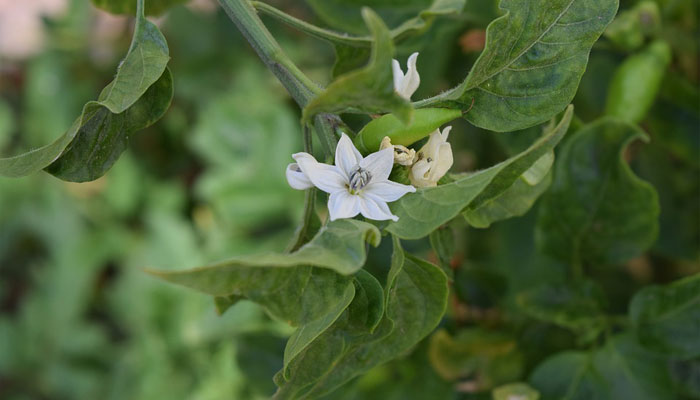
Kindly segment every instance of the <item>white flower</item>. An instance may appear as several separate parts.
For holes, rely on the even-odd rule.
[[[416,153],[414,149],[409,149],[402,145],[392,145],[389,137],[385,136],[382,140],[380,146],[380,150],[387,148],[392,148],[394,152],[394,163],[401,164],[399,165],[409,166],[413,164]]]
[[[405,76],[402,70],[399,63],[396,59],[392,60],[393,78],[395,91],[402,97],[407,100],[409,100],[420,84],[420,78],[416,66],[417,57],[419,53],[415,52],[408,58],[407,65],[407,70]]]
[[[441,133],[439,129],[430,134],[429,140],[418,152],[416,156],[416,161],[412,167],[409,176],[411,183],[417,187],[427,187],[436,186],[439,179],[443,177],[453,164],[453,157],[450,143],[447,140],[451,127],[447,126]]]
[[[342,134],[337,146],[335,156],[335,165],[321,164],[310,154],[301,152],[293,155],[296,163],[288,166],[286,174],[290,186],[296,189],[306,189],[314,186],[330,194],[328,204],[331,221],[340,218],[351,218],[359,214],[369,219],[398,221],[398,217],[392,214],[386,203],[397,200],[406,194],[416,190],[413,186],[400,184],[388,180],[393,164],[393,149],[385,149],[371,154],[363,158],[347,135]]]
[[[300,190],[310,189],[315,186],[313,184],[306,175],[301,169],[297,163],[292,163],[287,166],[286,172],[286,177],[290,186],[295,189]],[[306,153],[297,153],[300,155],[309,155]]]

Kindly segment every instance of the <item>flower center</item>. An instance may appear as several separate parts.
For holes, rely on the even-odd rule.
[[[350,175],[349,182],[349,188],[351,193],[355,194],[366,186],[370,182],[371,178],[371,174],[368,170],[364,169],[357,165],[352,171]]]

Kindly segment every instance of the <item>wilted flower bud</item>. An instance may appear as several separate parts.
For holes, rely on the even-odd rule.
[[[436,186],[438,181],[443,177],[453,164],[453,157],[450,143],[447,140],[451,127],[446,127],[441,133],[439,129],[431,133],[428,141],[418,152],[416,156],[415,162],[412,167],[409,176],[411,183],[416,187],[427,187]]]
[[[412,165],[414,161],[416,153],[414,149],[409,149],[402,145],[392,145],[389,137],[385,136],[382,140],[380,146],[380,150],[393,147],[394,162],[401,165],[408,166]]]

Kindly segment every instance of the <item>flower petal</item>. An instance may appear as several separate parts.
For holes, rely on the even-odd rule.
[[[440,144],[444,143],[439,129],[437,129],[431,133],[428,140],[419,151],[424,154],[425,158],[429,158],[434,159],[438,150]]]
[[[389,220],[398,221],[398,217],[392,214],[386,202],[371,195],[365,193],[359,201],[360,211],[363,216],[369,219],[381,221],[382,220]]]
[[[298,165],[302,171],[316,187],[327,193],[331,193],[340,190],[345,190],[347,184],[347,180],[341,172],[334,166],[329,165],[317,162],[314,157],[307,153],[301,152],[291,156],[297,161]]]
[[[449,134],[452,128],[451,126],[447,126],[442,130],[441,135],[443,141],[447,141],[449,136]]]
[[[369,155],[359,162],[360,167],[370,172],[372,181],[383,181],[387,180],[391,172],[394,158],[393,153],[393,147],[391,148],[387,148],[376,152]]]
[[[360,162],[362,160],[362,156],[350,139],[345,133],[342,133],[341,137],[337,145],[335,155],[335,165],[349,178],[353,168],[355,168]]]
[[[393,80],[394,84],[394,88],[397,92],[400,90],[401,84],[404,78],[404,75],[402,70],[401,69],[400,64],[397,59],[393,59],[392,62]]]
[[[399,91],[397,90],[400,95],[409,101],[411,97],[415,92],[420,84],[420,78],[417,70],[416,63],[418,55],[417,52],[412,54],[408,59],[407,64],[407,69],[406,73],[401,82]]]
[[[444,176],[453,164],[453,156],[450,143],[443,143],[438,146],[438,150],[435,161],[432,165],[430,175],[432,180],[437,181]]]
[[[308,189],[314,187],[313,183],[310,180],[301,170],[297,163],[292,163],[287,166],[286,172],[286,177],[290,186],[295,189],[299,190],[303,190]]]
[[[411,168],[409,176],[412,185],[419,188],[425,187],[436,186],[436,183],[429,180],[429,173],[434,162],[427,162],[426,157],[416,162]]]
[[[356,195],[352,195],[345,190],[342,190],[331,193],[329,197],[328,206],[331,221],[342,218],[351,218],[360,213],[360,197]]]
[[[397,200],[406,194],[415,192],[416,188],[412,186],[402,184],[386,180],[388,181],[370,182],[363,190],[363,194],[368,194],[372,197],[379,199],[385,202],[392,202]]]

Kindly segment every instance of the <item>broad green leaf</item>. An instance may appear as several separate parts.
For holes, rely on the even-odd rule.
[[[494,389],[492,393],[493,400],[538,400],[540,396],[539,392],[534,389],[526,383],[512,383],[510,384],[506,384]]]
[[[164,280],[191,288],[213,296],[227,298],[229,302],[244,297],[262,305],[274,316],[285,321],[294,326],[319,318],[323,318],[336,307],[338,302],[350,302],[354,293],[350,278],[339,275],[325,269],[305,266],[282,268],[269,267],[265,268],[240,265],[227,269],[208,267],[186,271],[147,271]],[[296,299],[291,303],[290,298]]]
[[[147,21],[141,9],[137,14],[136,26],[129,51],[119,67],[113,81],[104,88],[97,101],[88,102],[84,107],[81,116],[77,118],[67,132],[50,144],[20,155],[8,158],[0,158],[0,176],[18,177],[27,175],[48,167],[49,172],[64,180],[85,181],[96,179],[105,173],[124,150],[130,134],[155,122],[166,112],[172,98],[172,77],[166,67],[169,57],[168,47],[163,36],[154,24]]]
[[[44,169],[62,180],[82,182],[95,180],[107,172],[126,149],[130,135],[155,123],[168,110],[173,94],[173,84],[171,72],[167,68],[159,80],[153,83],[137,101],[121,113],[111,113],[108,108],[93,102],[88,104],[83,110],[81,125],[70,144],[55,161]]]
[[[511,187],[498,196],[488,201],[477,208],[473,209],[469,207],[463,214],[469,224],[477,228],[486,228],[495,222],[514,217],[521,216],[528,212],[540,195],[548,189],[552,179],[550,171],[554,160],[554,152],[549,152],[543,156],[515,181]]]
[[[332,74],[333,78],[337,78],[343,75],[359,69],[366,65],[371,55],[371,51],[369,47],[357,47],[340,44],[336,44],[334,47],[335,51],[335,61],[333,67]]]
[[[683,359],[688,359],[700,356],[700,273],[663,286],[655,286],[645,287],[636,294],[631,302],[629,312],[635,327],[636,334],[641,343],[650,349],[661,353]]]
[[[454,280],[454,273],[452,265],[456,247],[454,233],[452,229],[448,227],[434,230],[429,236],[429,242],[438,260],[438,263],[450,280]]]
[[[315,319],[304,318],[298,329],[291,335],[286,345],[284,352],[284,364],[285,368],[294,357],[295,357],[324,331],[333,324],[338,317],[343,313],[353,300],[356,295],[366,295],[367,290],[362,290],[361,293],[357,293],[357,289],[351,290],[352,286],[347,286],[341,298],[337,300],[331,298],[327,304],[323,305],[323,311],[309,315],[314,315]],[[324,288],[306,287],[309,289],[315,289],[316,292],[323,293]],[[360,289],[365,288],[358,283],[356,283]],[[304,292],[299,293],[302,297]],[[317,301],[322,299],[314,299]]]
[[[637,127],[623,122],[605,118],[588,125],[577,132],[563,147],[554,170],[554,181],[548,192],[542,198],[536,230],[536,242],[542,251],[563,261],[576,264],[583,261],[595,264],[622,262],[641,253],[653,243],[657,236],[659,208],[656,190],[651,185],[635,176],[622,156],[629,143],[637,139],[646,139],[645,134]]]
[[[506,13],[491,23],[487,29],[485,48],[464,82],[452,91],[432,99],[454,101],[464,110],[474,105],[464,117],[477,127],[500,132],[518,130],[546,121],[566,107],[572,100],[585,70],[591,48],[613,18],[618,8],[618,0],[501,0],[500,7]]]
[[[133,15],[136,11],[136,0],[91,0],[93,5],[110,13],[115,14],[120,14]],[[166,11],[170,7],[180,4],[184,4],[188,0],[145,0],[145,15],[159,15]]]
[[[271,253],[238,257],[209,266],[190,270],[174,272],[166,272],[152,271],[158,276],[170,281],[192,287],[215,296],[223,296],[235,293],[229,290],[230,284],[222,280],[217,281],[215,277],[232,275],[239,279],[240,271],[254,271],[267,268],[282,269],[308,265],[328,269],[343,275],[350,275],[356,272],[364,265],[366,258],[366,242],[376,247],[381,240],[379,231],[374,225],[357,220],[349,219],[340,219],[329,223],[320,229],[314,238],[294,252],[287,254],[277,254]]]
[[[382,296],[369,288],[372,279],[361,273],[354,278],[341,275],[357,272],[365,263],[367,241],[376,246],[379,242],[379,232],[373,225],[356,220],[344,219],[334,221],[323,227],[311,241],[290,254],[269,254],[241,257],[211,266],[184,271],[148,271],[154,275],[170,282],[182,285],[214,296],[220,313],[242,298],[247,298],[265,307],[270,314],[298,328],[289,339],[285,350],[284,361],[286,365],[333,323],[346,309],[351,302],[360,299],[374,299]],[[381,310],[365,317],[369,325],[376,326],[381,315]],[[362,289],[356,294],[355,285]]]
[[[410,120],[413,110],[409,102],[399,96],[394,90],[391,63],[394,52],[394,48],[389,30],[378,16],[368,8],[363,8],[363,16],[367,25],[372,32],[373,40],[372,54],[368,65],[363,68],[339,77],[305,107],[303,111],[303,119],[307,121],[319,113],[337,113],[351,111],[357,111],[370,113],[387,112],[392,112],[407,124]]]
[[[566,284],[549,284],[541,286],[520,294],[517,298],[518,305],[525,313],[531,317],[567,328],[581,334],[586,334],[588,338],[598,334],[604,327],[604,309],[606,302],[602,289],[592,280]]]
[[[372,314],[372,303],[380,299],[376,295],[372,302],[354,300],[340,318],[290,363],[286,374],[278,373],[275,379],[279,387],[275,399],[307,399],[316,398],[329,392],[356,376],[379,364],[386,362],[406,352],[433,330],[440,320],[445,310],[448,292],[446,277],[438,267],[404,253],[397,238],[394,238],[394,251],[385,289],[385,314],[374,330],[364,316]]]
[[[466,208],[477,209],[511,188],[515,182],[539,160],[553,149],[566,133],[573,115],[573,109],[571,105],[563,115],[561,121],[544,135],[529,148],[521,153],[485,170],[469,174],[456,175],[453,182],[435,187],[420,189],[415,193],[407,195],[390,205],[393,212],[400,219],[388,225],[387,230],[403,238],[416,239],[427,235],[435,229],[455,217]]]
[[[228,307],[242,298],[246,298],[261,305],[273,316],[297,328],[290,338],[285,349],[285,361],[293,357],[334,322],[346,309],[355,296],[355,288],[350,277],[345,277],[327,269],[305,266],[278,268],[274,264],[267,267],[251,266],[241,263],[227,267],[208,267],[180,272],[149,271],[154,275],[170,282],[182,285],[215,296],[219,309]]]
[[[569,351],[557,354],[547,359],[535,369],[530,378],[530,384],[541,393],[542,400],[556,400],[560,399],[575,400],[604,399],[669,400],[677,398],[674,392],[667,369],[665,359],[643,350],[630,336],[623,335],[611,338],[602,349],[590,352]]]
[[[355,291],[346,293],[350,297],[344,297],[342,302],[340,302],[322,318],[308,323],[296,330],[287,343],[284,353],[284,367],[285,371],[290,362],[335,321],[348,307],[351,301],[357,305],[349,310],[349,318],[355,323],[364,325],[370,332],[374,330],[381,320],[384,310],[384,302],[382,288],[378,281],[371,274],[361,269],[354,278]],[[363,305],[358,307],[357,303]]]

